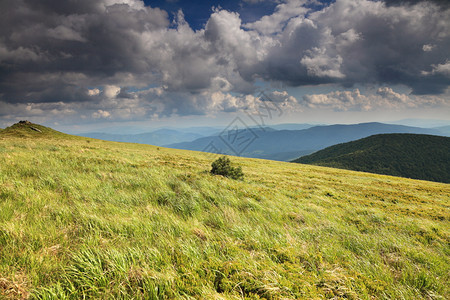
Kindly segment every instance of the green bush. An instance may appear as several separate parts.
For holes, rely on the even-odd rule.
[[[211,173],[215,175],[220,175],[234,179],[239,180],[243,180],[244,175],[241,167],[233,167],[232,168],[230,159],[224,156],[219,158],[212,163],[212,166]]]

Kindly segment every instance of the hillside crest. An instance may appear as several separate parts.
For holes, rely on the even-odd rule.
[[[73,137],[73,136],[60,132],[48,127],[33,123],[27,120],[22,120],[0,131],[0,137],[13,137],[30,138],[41,137],[48,138]]]

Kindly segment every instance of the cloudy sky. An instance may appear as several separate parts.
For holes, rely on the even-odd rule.
[[[73,132],[105,127],[137,125],[142,127],[224,125],[235,117],[259,114],[270,105],[274,113],[266,123],[282,123],[286,122],[347,123],[370,121],[386,121],[407,118],[450,119],[450,6],[447,1],[293,0],[182,1],[176,0],[143,1],[138,0],[1,0],[0,5],[0,128],[24,119]]]

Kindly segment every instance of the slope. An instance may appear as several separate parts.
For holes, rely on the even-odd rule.
[[[0,298],[79,299],[165,299],[182,298],[219,299],[259,299],[379,298],[404,299],[449,298],[448,271],[449,261],[449,185],[321,167],[234,157],[232,161],[243,168],[245,181],[237,181],[208,174],[215,155],[135,144],[116,143],[77,137],[51,138],[33,133],[21,134],[22,128],[14,135],[0,133]]]
[[[383,133],[407,133],[430,134],[440,135],[441,134],[438,130],[379,123],[361,123],[363,124],[317,126],[302,130],[272,130],[240,128],[239,132],[233,131],[223,132],[221,136],[215,136],[202,138],[189,142],[168,145],[169,148],[203,151],[208,151],[209,149],[218,150],[222,153],[247,157],[283,160],[292,160],[302,155],[306,155],[335,144],[347,142],[370,136],[371,135]],[[209,147],[209,145],[214,145],[214,147]]]
[[[301,157],[292,162],[303,163],[361,171],[419,179],[450,183],[450,138],[437,136],[410,134],[383,134],[329,147],[307,156]]]
[[[21,121],[17,123],[0,131],[1,134],[0,137],[4,139],[9,137],[14,138],[20,137],[21,138],[32,138],[55,139],[77,139],[77,136],[68,135],[44,126],[38,124],[34,124],[28,121]]]

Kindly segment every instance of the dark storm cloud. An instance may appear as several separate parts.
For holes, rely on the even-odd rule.
[[[351,86],[356,83],[385,84],[403,84],[411,87],[416,94],[439,94],[445,91],[450,82],[448,76],[437,74],[424,76],[423,71],[428,70],[436,63],[445,63],[449,58],[450,50],[450,10],[443,10],[429,3],[423,3],[413,6],[404,6],[388,8],[380,2],[346,0],[342,0],[321,11],[312,13],[307,19],[302,16],[288,20],[279,40],[279,44],[269,50],[268,59],[264,61],[265,68],[261,75],[266,79],[280,80],[295,86],[307,84],[332,83],[338,82],[346,86]],[[260,24],[264,29],[268,24]]]
[[[100,8],[96,2],[96,1],[85,0],[81,0],[73,1],[72,0],[66,1],[42,0],[38,1],[30,0],[24,0],[24,3],[31,9],[35,11],[37,10],[45,13],[54,14],[54,13],[62,15],[81,14],[91,13],[96,10]],[[21,2],[19,1],[12,1],[15,2]]]
[[[128,73],[137,75],[147,73],[157,66],[157,62],[148,58],[142,35],[166,28],[169,24],[167,13],[157,9],[141,7],[134,9],[128,4],[116,4],[108,6],[98,1],[69,1],[63,5],[61,1],[2,1],[2,11],[7,12],[0,22],[1,31],[0,48],[0,89],[6,101],[52,101],[58,98],[58,91],[62,92],[58,100],[70,101],[69,93],[81,101],[77,92],[80,88],[110,81],[119,73]],[[47,90],[54,89],[53,93]]]
[[[346,75],[344,81],[349,83],[360,82],[396,84],[404,84],[413,88],[413,92],[419,94],[440,94],[447,88],[450,82],[448,77],[436,76],[423,76],[422,71],[427,70],[435,63],[445,63],[450,54],[450,38],[449,33],[450,27],[450,11],[443,11],[438,7],[425,3],[410,7],[400,7],[386,8],[379,3],[348,1],[342,1],[337,3],[326,12],[317,14],[316,19],[318,23],[331,28],[332,34],[338,44],[336,50],[343,59],[342,72]],[[353,42],[347,41],[354,38]],[[432,48],[427,51],[426,47]]]
[[[444,8],[449,8],[450,6],[450,2],[447,0],[382,0],[389,6],[395,6],[410,5],[414,5],[422,2],[423,3],[431,3],[440,6]]]

